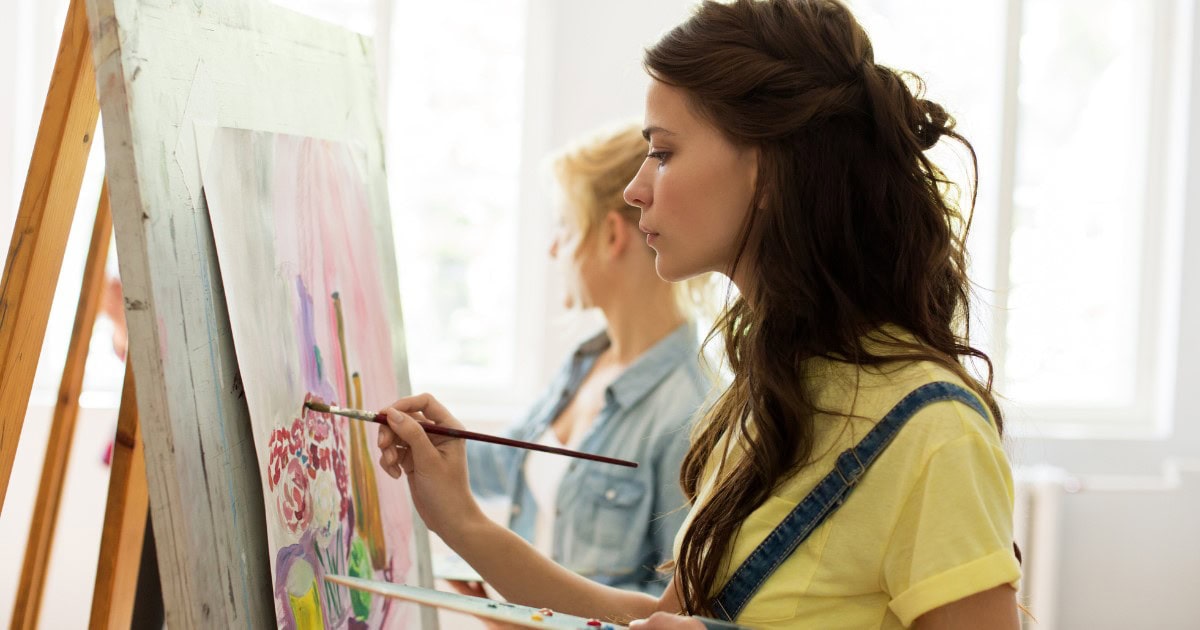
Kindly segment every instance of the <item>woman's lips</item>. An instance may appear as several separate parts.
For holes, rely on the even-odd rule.
[[[655,231],[645,226],[639,224],[639,230],[646,234],[646,240],[648,245],[652,245],[658,238],[660,234]]]

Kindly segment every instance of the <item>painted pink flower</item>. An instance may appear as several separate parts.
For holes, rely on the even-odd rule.
[[[334,530],[338,521],[344,522],[351,507],[351,498],[348,476],[347,441],[345,428],[329,414],[306,412],[303,417],[293,419],[289,426],[279,427],[273,431],[269,440],[268,486],[275,493],[281,517],[288,529],[296,534],[315,526],[326,537]],[[336,498],[326,495],[331,486],[337,490]]]
[[[311,520],[312,514],[309,498],[309,488],[308,479],[305,473],[305,466],[297,459],[293,459],[287,464],[284,480],[279,489],[277,501],[279,512],[287,528],[293,533],[299,533],[307,529]]]
[[[332,456],[332,467],[335,477],[336,485],[341,499],[340,504],[339,519],[344,521],[351,506],[350,492],[348,480],[348,470],[346,448],[343,440],[339,439],[339,443],[338,447],[334,449]],[[340,438],[341,433],[339,430],[338,434]]]

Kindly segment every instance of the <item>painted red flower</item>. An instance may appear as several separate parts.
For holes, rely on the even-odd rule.
[[[268,486],[276,495],[280,513],[288,529],[295,534],[315,525],[324,533],[332,532],[336,524],[332,519],[343,522],[351,508],[351,499],[348,476],[347,443],[344,427],[328,414],[308,411],[303,417],[293,419],[290,426],[276,428],[272,433],[269,441]],[[315,503],[312,491],[325,495],[319,488],[326,488],[331,481],[337,492],[336,505],[329,505],[326,499]],[[322,523],[314,524],[313,520],[319,511]]]

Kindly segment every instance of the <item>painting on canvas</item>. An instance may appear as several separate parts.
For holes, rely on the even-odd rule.
[[[389,478],[378,465],[377,426],[304,409],[307,399],[375,411],[408,392],[404,356],[394,356],[392,336],[403,334],[396,283],[385,281],[382,263],[392,256],[390,235],[380,239],[373,217],[387,208],[372,208],[363,165],[349,145],[313,138],[225,128],[215,130],[202,173],[243,388],[252,423],[264,499],[277,620],[281,627],[417,628],[417,607],[326,582],[323,575],[335,573],[416,585],[418,548],[407,484]]]

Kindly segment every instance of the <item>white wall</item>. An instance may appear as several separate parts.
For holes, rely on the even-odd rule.
[[[1170,436],[1152,440],[1076,440],[1020,439],[1013,444],[1014,462],[1019,465],[1046,463],[1059,466],[1082,479],[1083,491],[1065,497],[1061,523],[1062,562],[1058,591],[1058,629],[1200,628],[1200,476],[1200,326],[1200,219],[1200,38],[1192,41],[1188,142],[1182,237],[1183,255],[1178,318],[1180,323]],[[1192,32],[1200,35],[1200,13],[1194,11]],[[1178,463],[1178,476],[1168,473]]]
[[[544,220],[545,210],[552,201],[546,188],[548,180],[538,165],[565,144],[600,127],[624,120],[642,120],[645,89],[649,81],[641,65],[642,51],[689,14],[695,0],[613,0],[601,2],[530,0],[525,126],[524,165],[520,206],[532,219],[523,223],[522,246],[542,252],[547,251],[552,226]],[[545,289],[521,299],[528,306],[521,320],[544,333],[524,335],[532,339],[542,339],[544,345],[534,353],[538,359],[530,372],[536,383],[545,383],[579,339],[580,331],[589,322],[568,315],[554,297],[562,294],[560,281],[551,266],[531,260],[531,266],[522,270],[526,277],[543,278]],[[546,327],[546,322],[570,324]]]
[[[102,463],[102,456],[115,431],[116,412],[108,409],[83,409],[79,417],[70,460],[68,466],[40,616],[40,628],[83,628],[87,626],[98,558],[110,468]],[[12,614],[34,504],[48,437],[52,409],[43,405],[32,408],[27,415],[0,519],[0,595],[0,624],[8,624]]]

